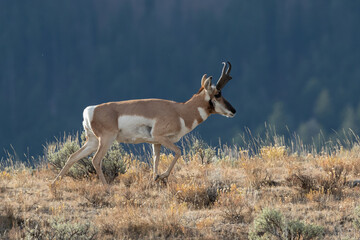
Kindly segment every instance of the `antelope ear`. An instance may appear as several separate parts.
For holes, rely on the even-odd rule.
[[[207,74],[204,74],[201,80],[201,86],[204,87],[204,83],[207,77]]]
[[[208,77],[204,82],[204,85],[203,86],[208,93],[209,91],[210,95],[212,92],[212,86],[211,88],[212,82],[212,76]]]

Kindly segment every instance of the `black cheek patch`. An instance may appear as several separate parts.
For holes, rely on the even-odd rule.
[[[215,96],[214,94],[215,98],[220,98],[221,96],[221,92],[218,92]]]
[[[210,112],[214,112],[215,109],[214,106],[213,102],[210,100],[209,101],[209,107],[208,108]]]

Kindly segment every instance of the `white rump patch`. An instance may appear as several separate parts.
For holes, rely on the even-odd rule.
[[[204,122],[208,117],[208,115],[205,110],[206,109],[204,109],[200,107],[198,107],[198,111],[200,115]]]
[[[89,131],[93,132],[91,126],[91,122],[93,118],[94,110],[96,106],[89,106],[85,108],[83,112],[83,125],[84,129],[86,132]]]
[[[152,135],[152,131],[156,120],[147,118],[141,116],[123,115],[125,116],[120,116],[118,119],[118,126],[119,132],[117,138],[117,142],[134,143],[147,142],[151,142],[153,137]]]

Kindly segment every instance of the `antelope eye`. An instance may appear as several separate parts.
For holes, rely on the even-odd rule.
[[[215,96],[214,94],[215,98],[220,98],[221,96],[221,92],[218,92]]]

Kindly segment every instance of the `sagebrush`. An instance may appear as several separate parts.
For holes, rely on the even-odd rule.
[[[360,146],[355,142],[346,147],[339,145],[323,146],[321,152],[307,146],[288,145],[280,136],[269,136],[265,139],[254,138],[247,146],[223,145],[215,148],[209,146],[199,139],[193,138],[183,142],[184,154],[178,161],[167,184],[154,182],[150,153],[138,158],[130,151],[115,143],[105,158],[103,166],[106,177],[111,180],[110,189],[106,190],[97,177],[91,163],[92,155],[82,160],[71,168],[69,174],[56,184],[54,188],[49,188],[49,184],[59,172],[70,154],[76,151],[85,139],[74,136],[67,136],[47,145],[45,155],[36,167],[17,163],[15,157],[7,160],[9,164],[1,164],[0,182],[0,237],[6,239],[299,239],[360,239],[360,213],[358,201],[360,194],[358,161],[360,154]],[[166,169],[174,156],[166,151],[160,157],[159,169]]]

